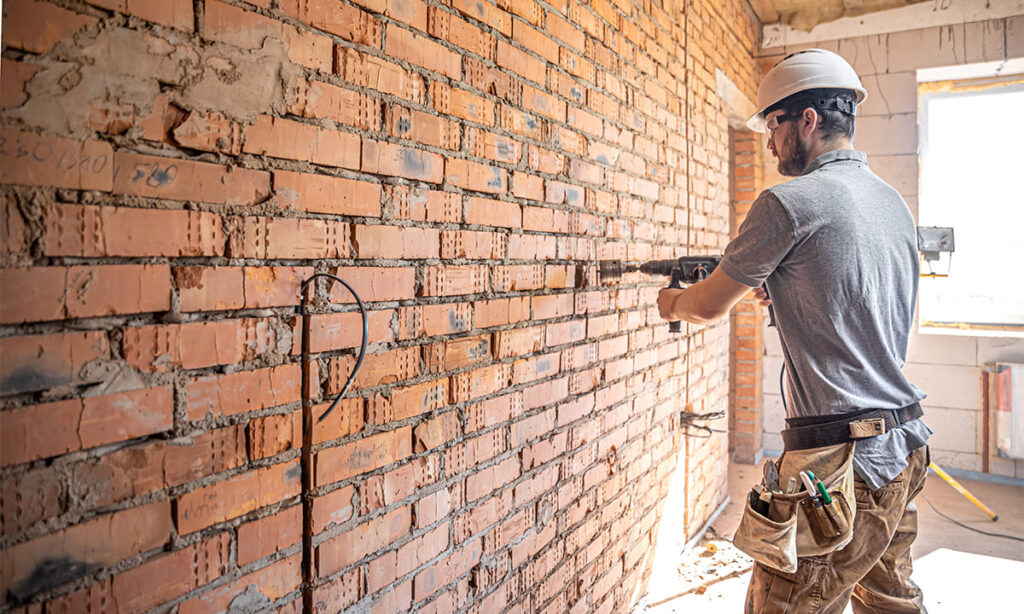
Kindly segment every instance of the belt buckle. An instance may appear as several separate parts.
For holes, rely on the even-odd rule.
[[[856,439],[872,437],[884,434],[886,431],[884,418],[873,418],[869,419],[853,421],[849,423],[850,437]]]

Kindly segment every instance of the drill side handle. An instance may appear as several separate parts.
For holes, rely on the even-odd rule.
[[[672,269],[671,278],[668,288],[675,289],[683,289],[683,270],[678,266]],[[682,331],[681,321],[675,320],[677,321],[669,321],[669,333],[681,333]]]

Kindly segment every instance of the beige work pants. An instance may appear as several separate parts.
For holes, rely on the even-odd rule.
[[[913,500],[923,487],[928,470],[929,454],[926,445],[908,454],[909,464],[898,477],[874,492],[857,476],[855,483],[857,508],[852,541],[841,550],[820,556],[800,558],[796,573],[785,573],[755,562],[744,611],[749,614],[840,614],[851,599],[855,614],[906,613],[925,613],[921,590],[910,578],[912,570],[911,547],[917,533],[917,511]]]

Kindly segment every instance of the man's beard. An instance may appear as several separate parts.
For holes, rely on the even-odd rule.
[[[778,161],[778,169],[779,173],[785,176],[800,176],[808,163],[809,148],[791,131],[786,134],[783,140],[782,147],[776,150],[779,154]]]

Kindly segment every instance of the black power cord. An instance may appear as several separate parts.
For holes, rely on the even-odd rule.
[[[1005,534],[985,531],[965,524],[949,516],[942,512],[921,492],[920,497],[924,499],[935,513],[941,517],[965,529],[979,533],[988,536],[1010,539],[1024,542],[1024,538],[1016,536]]]
[[[368,319],[365,307],[356,291],[345,281],[339,277],[326,273],[315,273],[302,283],[300,289],[301,302],[300,309],[300,315],[306,318],[305,303],[306,290],[309,284],[318,277],[324,277],[340,283],[346,287],[355,298],[359,306],[362,318],[362,338],[359,356],[355,365],[345,385],[326,411],[318,418],[317,422],[322,422],[334,410],[351,386],[362,364],[366,350],[368,335]],[[307,348],[304,344],[303,351]]]

